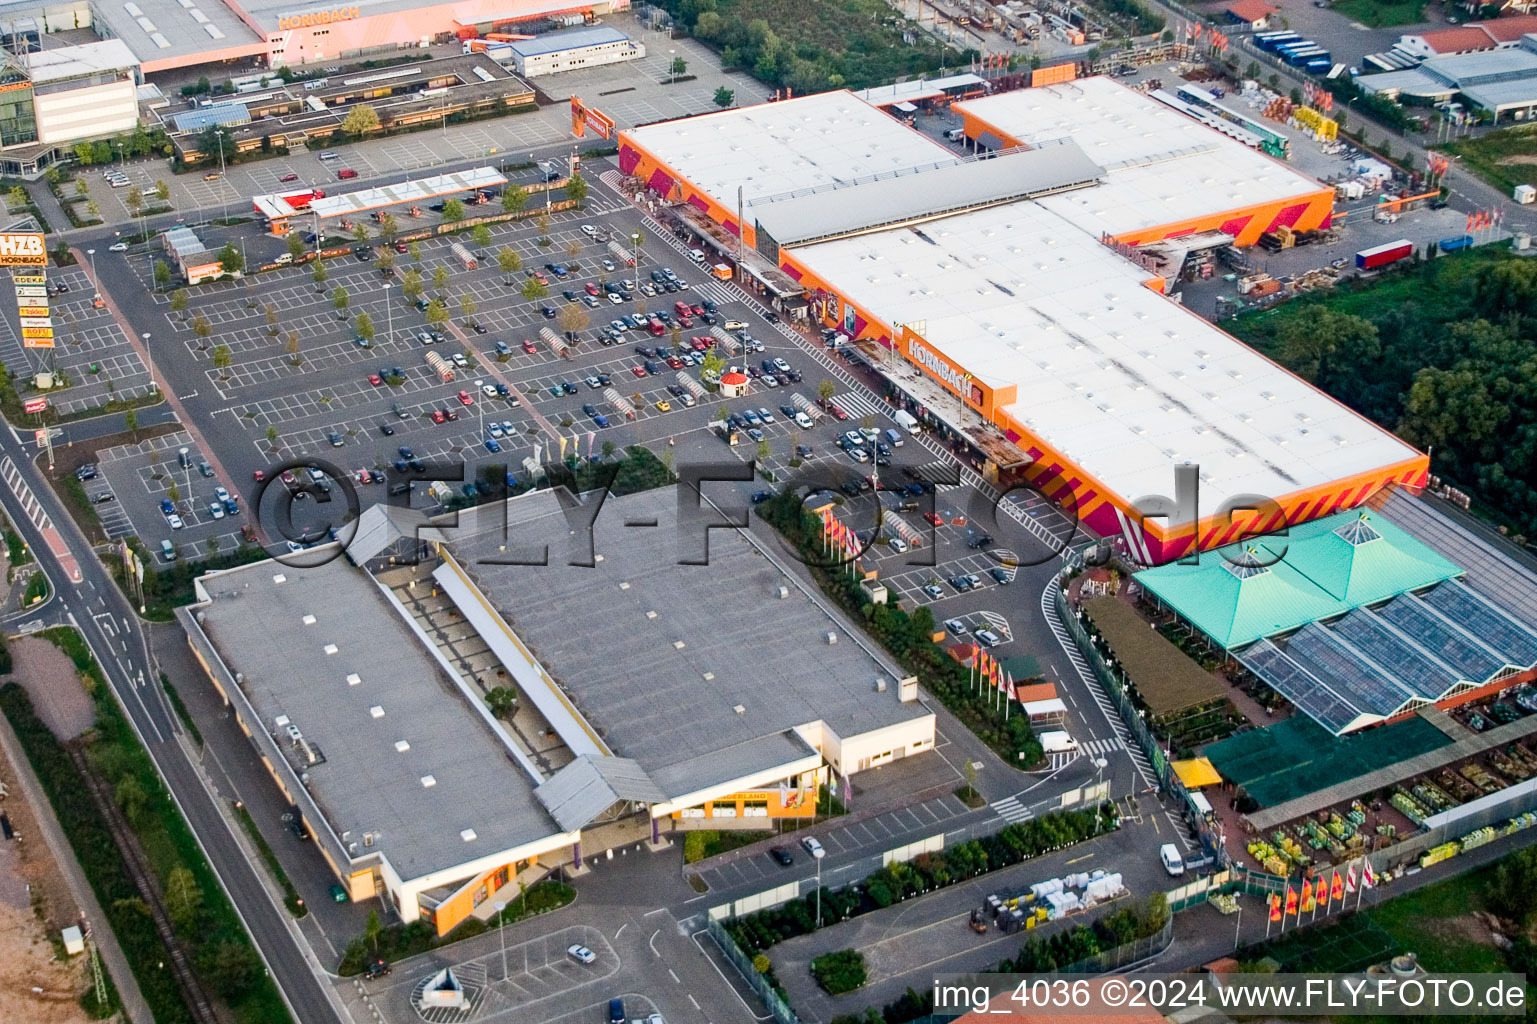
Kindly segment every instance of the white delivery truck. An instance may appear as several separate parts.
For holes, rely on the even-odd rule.
[[[919,429],[918,420],[905,410],[899,410],[894,415],[895,421],[905,430],[910,434],[917,434]]]

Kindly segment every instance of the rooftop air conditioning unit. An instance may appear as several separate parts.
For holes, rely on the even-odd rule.
[[[827,643],[834,646],[837,642],[837,636],[836,632],[830,631],[825,634]]]

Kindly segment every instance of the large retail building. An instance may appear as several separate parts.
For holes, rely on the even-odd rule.
[[[917,684],[747,531],[709,530],[682,515],[671,487],[603,501],[590,535],[570,528],[567,508],[547,489],[430,522],[419,513],[377,506],[363,511],[344,557],[310,569],[265,562],[200,577],[197,604],[179,613],[191,647],[353,899],[383,896],[405,921],[430,920],[441,935],[486,907],[498,888],[563,866],[580,872],[584,858],[702,820],[811,816],[821,786],[840,787],[849,776],[934,749],[936,715],[918,699]],[[487,694],[496,687],[516,688],[518,709],[500,718],[490,712]],[[684,540],[696,541],[704,557],[683,561]],[[732,594],[753,607],[750,616],[729,610]]]
[[[1128,554],[1151,564],[1180,557],[1198,537],[1203,548],[1354,506],[1389,482],[1422,483],[1427,458],[1170,299],[1168,282],[1140,246],[1244,245],[1281,226],[1304,230],[1328,224],[1333,191],[1282,163],[1108,78],[1092,78],[957,104],[979,143],[1000,148],[982,158],[957,153],[847,92],[833,92],[621,131],[620,166],[690,217],[707,218],[802,290],[811,315],[874,351],[901,355],[873,360],[908,408],[973,443],[985,473],[1005,484],[1025,479],[1065,506],[1098,535],[1123,537]],[[1200,497],[1176,486],[1177,466],[1194,476]],[[1145,512],[1159,495],[1171,496],[1164,513]],[[1229,501],[1256,513],[1221,514]]]

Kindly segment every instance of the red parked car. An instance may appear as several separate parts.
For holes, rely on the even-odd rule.
[[[431,414],[432,419],[435,424],[441,424],[447,421],[447,416],[445,410],[433,410]]]
[[[457,398],[462,405],[467,406],[473,404],[474,399],[467,390],[461,390],[458,394]]]
[[[342,169],[337,172],[338,179],[343,180],[350,180],[358,177],[358,172],[352,169]]]
[[[636,378],[643,378],[647,376],[647,370],[642,366],[632,366],[632,372]]]
[[[537,347],[533,341],[529,340],[524,340],[522,343],[522,347],[526,353],[533,354],[537,353]]]

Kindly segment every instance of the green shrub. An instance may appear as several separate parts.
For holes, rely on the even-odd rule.
[[[842,950],[824,954],[812,960],[810,966],[811,973],[821,987],[830,994],[839,995],[852,991],[864,985],[868,976],[863,954],[856,950]]]

